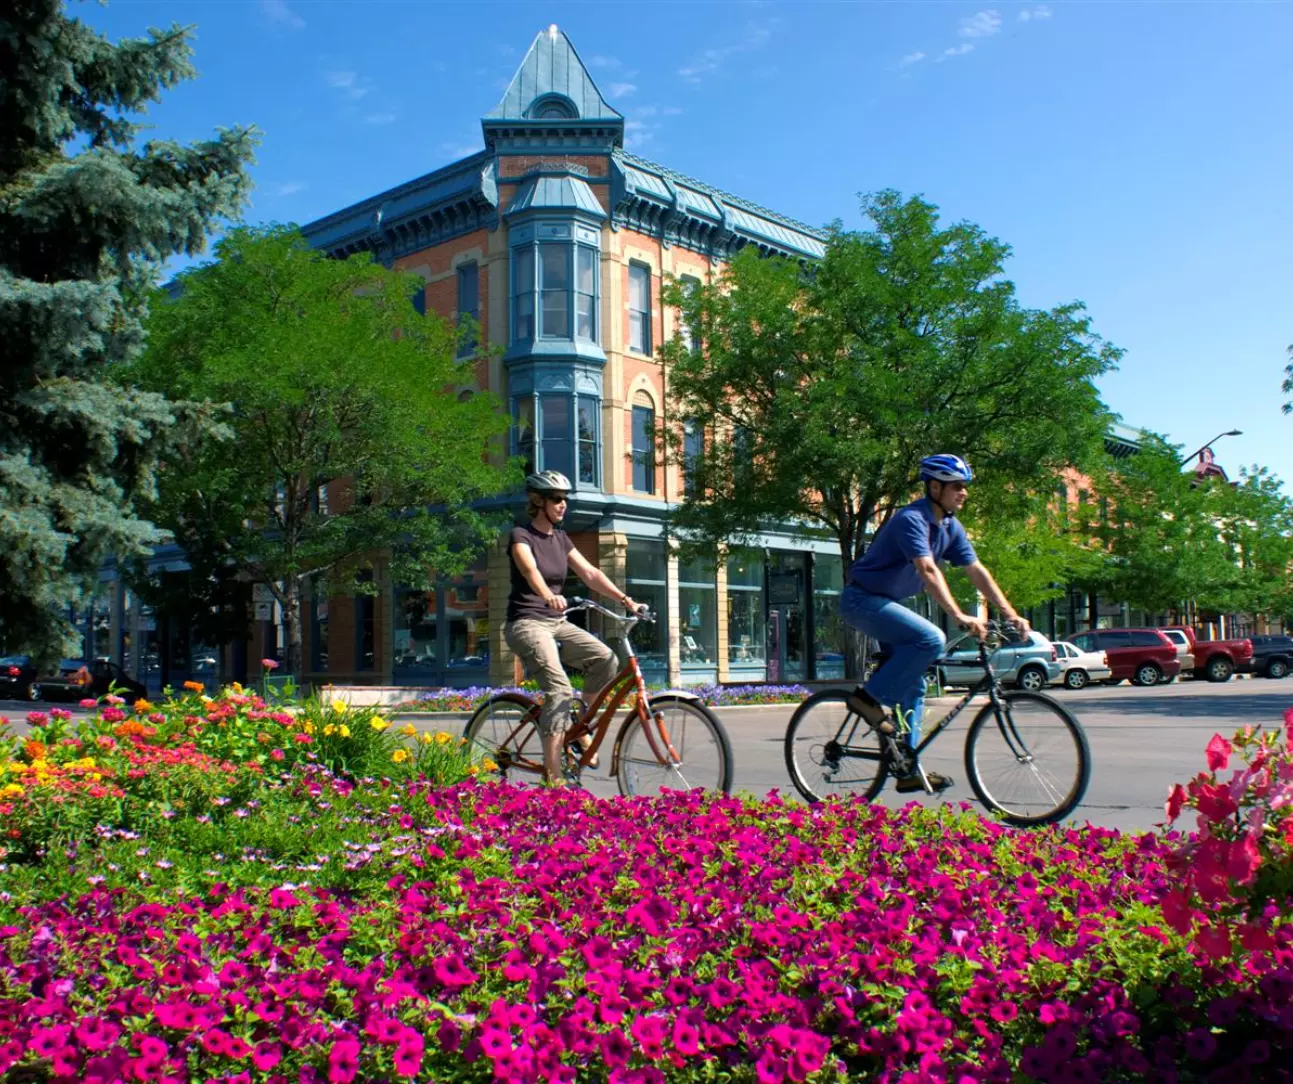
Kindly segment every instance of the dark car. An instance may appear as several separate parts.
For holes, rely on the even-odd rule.
[[[31,699],[54,700],[76,700],[100,697],[114,691],[130,703],[145,696],[147,690],[143,684],[126,675],[119,665],[107,659],[97,659],[88,664],[83,660],[61,660],[57,674],[39,677],[31,685]]]
[[[0,658],[0,699],[25,699],[29,698],[31,683],[38,673],[29,656],[23,655],[14,655]]]
[[[1277,679],[1287,677],[1293,664],[1293,636],[1272,634],[1249,637],[1252,643],[1253,651],[1251,659],[1239,666],[1241,671],[1255,673]]]
[[[1159,629],[1101,629],[1085,631],[1068,637],[1068,641],[1084,651],[1097,651],[1106,653],[1112,675],[1103,684],[1117,684],[1129,677],[1138,686],[1151,686],[1179,674],[1181,665],[1175,645]]]

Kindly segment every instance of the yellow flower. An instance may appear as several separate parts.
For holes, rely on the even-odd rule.
[[[331,701],[331,707],[333,711],[339,714],[344,714],[348,709],[348,704],[343,700],[339,698],[336,698]]]
[[[410,759],[410,754],[407,750],[400,748],[402,749],[396,749],[392,754],[392,760],[397,763],[402,763]]]
[[[140,714],[149,712],[153,710],[153,705],[145,699],[137,699],[134,705],[134,710]]]
[[[389,725],[389,721],[379,716],[375,716],[370,719],[370,726],[375,730],[379,732],[385,730]]]
[[[93,782],[97,782],[101,781],[103,777],[100,773],[95,772],[90,774],[88,778]]]
[[[498,769],[498,764],[491,759],[485,758],[482,763],[481,767],[486,771],[494,771]]]
[[[480,772],[478,766],[473,764],[468,766],[467,770],[467,774],[471,776],[475,776]]]
[[[424,732],[419,735],[419,741],[423,744],[430,744],[433,740],[430,734]]]
[[[209,704],[214,702],[213,698],[208,695],[202,695],[200,698],[201,702],[205,704]]]
[[[453,736],[451,734],[442,731],[437,733],[434,737],[435,744],[442,745],[447,744],[453,740]]]
[[[236,693],[242,693],[244,690],[240,683],[235,681],[231,686],[232,690]]]
[[[417,732],[416,728],[412,723],[406,724],[399,729],[399,734],[409,737],[414,736]]]
[[[10,783],[0,789],[0,797],[10,798],[11,797],[21,797],[25,792],[25,788],[19,784],[15,783]]]
[[[314,725],[311,721],[307,720],[302,723],[302,729],[308,734],[313,734],[315,729]]]
[[[338,728],[338,732],[342,738],[347,738],[351,736],[351,732],[348,726],[342,723]]]
[[[331,724],[324,725],[323,732],[324,736],[330,736],[334,734],[337,728]]]

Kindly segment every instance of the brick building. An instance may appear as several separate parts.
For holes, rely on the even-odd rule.
[[[741,247],[810,261],[824,254],[824,232],[635,155],[624,148],[625,118],[607,103],[566,36],[554,26],[537,35],[501,101],[483,117],[479,152],[305,226],[310,243],[337,257],[368,250],[384,263],[417,272],[426,281],[414,304],[451,319],[466,313],[480,326],[474,385],[459,394],[487,388],[506,403],[513,419],[509,451],[538,469],[557,468],[575,481],[566,528],[581,551],[663,619],[634,633],[648,679],[679,683],[842,678],[843,638],[837,608],[842,566],[834,540],[806,541],[773,531],[713,567],[678,561],[665,535],[665,512],[682,493],[682,468],[661,456],[654,436],[661,426],[677,426],[657,348],[668,337],[687,332],[659,297],[666,276],[702,280]],[[306,681],[430,687],[511,682],[517,669],[501,634],[509,576],[506,554],[495,548],[467,574],[426,591],[408,589],[375,570],[376,594],[311,600],[305,622]],[[87,655],[112,657],[153,686],[215,676],[217,653],[194,642],[181,621],[154,620],[108,568],[101,597],[84,617]],[[1034,615],[1040,630],[1063,635],[1097,622],[1123,624],[1133,617],[1072,594]],[[261,598],[252,640],[227,649],[225,674],[257,672],[256,659],[279,654],[274,604]],[[1108,439],[1114,453],[1134,448],[1136,431],[1117,426]],[[153,567],[183,570],[182,558],[163,547]],[[498,498],[520,516],[523,495]]]

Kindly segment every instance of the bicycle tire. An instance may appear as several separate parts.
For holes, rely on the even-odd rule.
[[[487,758],[495,764],[498,778],[508,782],[538,784],[542,778],[542,745],[535,722],[541,705],[533,699],[520,693],[502,693],[492,696],[477,708],[464,727],[463,735],[472,751],[473,761],[479,763]],[[526,722],[526,717],[532,714],[533,718]]]
[[[1081,803],[1090,781],[1091,758],[1088,740],[1077,718],[1057,701],[1045,694],[1011,691],[1000,695],[1004,718],[999,718],[992,702],[980,709],[966,732],[965,765],[968,780],[978,800],[991,811],[1000,814],[1007,823],[1019,826],[1037,826],[1055,823],[1065,818]],[[1033,799],[1005,798],[1005,771],[1012,770],[1032,788]],[[1043,765],[1042,746],[1058,744],[1070,759],[1059,775]],[[1017,736],[1028,759],[1024,760],[1010,747]],[[1045,764],[1056,765],[1055,755],[1047,754]],[[988,768],[991,782],[984,778]],[[989,768],[994,761],[1001,767]]]
[[[631,708],[616,738],[614,760],[619,790],[624,796],[696,789],[726,793],[730,792],[733,769],[731,747],[726,731],[716,716],[699,701],[679,696],[659,696],[650,699],[650,711],[663,715],[670,742],[681,760],[669,765],[662,764],[655,754],[653,742],[660,743],[657,736],[649,738],[635,707]],[[660,780],[653,786],[647,781],[648,777]]]
[[[881,792],[888,774],[888,761],[883,752],[878,735],[861,719],[849,712],[845,703],[849,694],[846,690],[824,690],[805,699],[795,711],[787,727],[784,742],[785,762],[793,784],[807,802],[816,803],[827,798],[860,793],[865,800],[871,801]],[[833,766],[829,763],[827,747],[851,714],[857,721],[857,729],[848,740],[859,748],[874,748],[875,758],[848,755]],[[853,763],[868,766],[855,775],[846,766]]]

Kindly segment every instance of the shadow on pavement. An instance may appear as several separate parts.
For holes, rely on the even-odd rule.
[[[1148,714],[1181,718],[1217,718],[1238,719],[1255,724],[1282,724],[1283,712],[1293,705],[1293,687],[1289,687],[1286,697],[1266,693],[1261,695],[1243,694],[1212,698],[1200,698],[1176,696],[1158,696],[1151,692],[1117,697],[1104,697],[1084,702],[1069,701],[1067,705],[1081,717],[1084,711],[1106,713]]]

